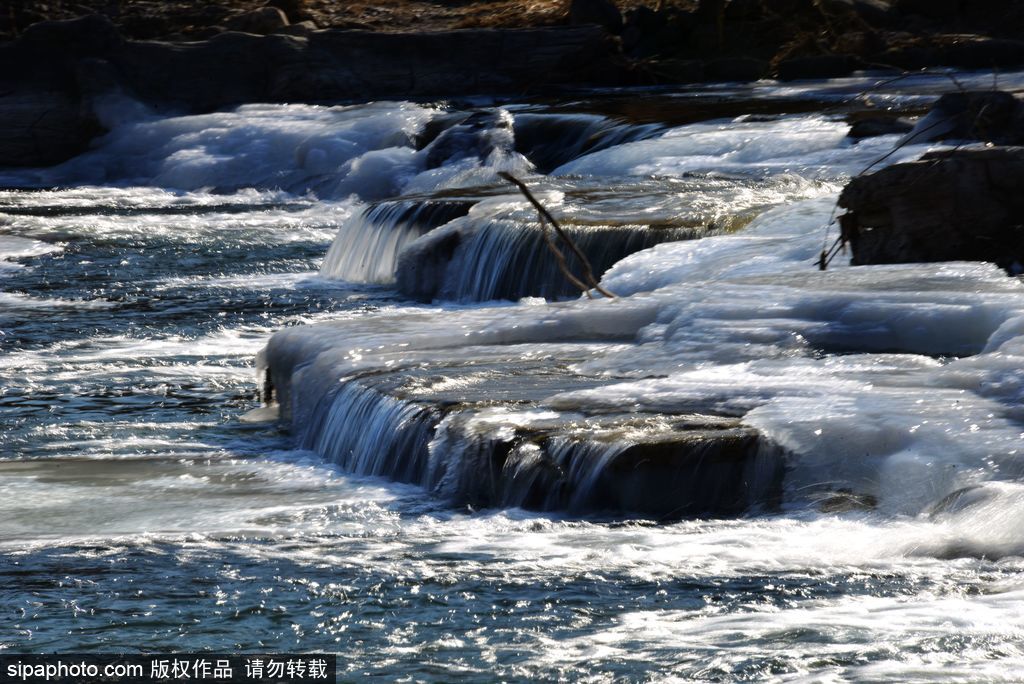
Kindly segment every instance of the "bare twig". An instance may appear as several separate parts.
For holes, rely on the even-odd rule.
[[[607,298],[615,298],[614,294],[601,286],[594,274],[591,264],[585,255],[546,208],[536,199],[524,183],[507,172],[498,172],[499,176],[515,185],[538,212],[546,240],[555,255],[560,267],[567,278],[583,291],[590,298],[589,290],[594,289]],[[584,272],[584,277],[582,281],[570,272],[564,256],[547,234],[545,222],[549,223],[563,242],[570,248],[580,262]]]
[[[569,280],[585,294],[588,299],[594,299],[587,284],[580,280],[571,272],[563,254],[549,234],[547,221],[540,215],[540,221],[543,237],[549,249],[555,257],[560,269],[565,276]]]

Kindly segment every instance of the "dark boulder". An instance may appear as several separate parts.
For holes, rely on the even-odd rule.
[[[885,135],[910,133],[915,125],[903,117],[872,116],[858,119],[851,122],[851,127],[847,137],[857,140]]]
[[[1001,145],[1024,145],[1024,101],[1004,91],[964,91],[944,94],[905,138],[901,143],[918,143],[942,140],[963,140],[986,142]]]
[[[45,166],[63,161],[84,151],[89,141],[99,130],[94,119],[84,112],[80,100],[65,93],[50,91],[38,91],[0,96],[0,166]]]
[[[993,262],[1015,274],[1024,270],[1024,147],[994,147],[930,153],[919,161],[894,165],[873,174],[852,179],[842,193],[838,204],[848,211],[840,218],[843,235],[852,248],[853,265],[964,260]]]

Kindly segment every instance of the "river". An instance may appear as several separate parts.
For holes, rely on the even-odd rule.
[[[1024,469],[1021,465],[1020,282],[983,263],[818,269],[814,265],[844,180],[873,164],[912,159],[937,145],[915,142],[888,156],[900,134],[851,141],[847,116],[866,111],[919,114],[952,83],[945,77],[924,75],[889,83],[873,78],[667,90],[583,92],[559,97],[334,106],[252,105],[209,115],[174,117],[111,101],[111,131],[87,153],[53,169],[0,171],[0,503],[0,647],[15,652],[337,652],[340,680],[461,681],[1017,681],[1024,670]],[[658,421],[701,406],[741,420],[786,449],[782,500],[737,516],[643,516],[552,505],[467,506],[445,489],[453,476],[385,478],[388,441],[408,425],[333,388],[337,417],[274,422],[259,410],[266,344],[280,330],[277,356],[319,362],[296,395],[359,369],[404,369],[402,379],[430,401],[477,401],[470,418],[494,429],[604,430],[613,441],[676,428]],[[575,232],[617,300],[579,300],[544,254],[530,207],[495,174],[518,174]],[[432,453],[446,460],[486,429],[452,421]],[[960,82],[986,88],[992,74],[958,74]],[[1024,74],[1003,74],[1003,87],[1024,87]]]

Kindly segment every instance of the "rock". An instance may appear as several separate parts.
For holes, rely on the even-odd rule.
[[[290,35],[305,35],[310,33],[310,32],[318,30],[318,27],[314,21],[307,20],[296,23],[293,23],[277,31],[275,33]]]
[[[814,11],[814,0],[760,0],[765,12],[785,17],[790,17],[803,16]]]
[[[842,193],[838,205],[848,210],[840,219],[843,234],[852,248],[854,265],[963,260],[993,262],[1015,274],[1024,268],[1024,147],[994,147],[930,153],[919,161],[894,165],[870,175],[853,178]]]
[[[92,56],[103,56],[120,46],[123,41],[116,27],[104,15],[94,14],[71,20],[38,22],[25,29],[18,41],[18,45],[27,51],[49,53],[54,51],[62,55],[77,57]]]
[[[863,63],[858,58],[851,55],[833,54],[792,58],[782,61],[779,65],[777,71],[778,78],[782,80],[813,79],[833,78],[847,75],[863,67]]]
[[[463,240],[463,233],[456,229],[440,228],[421,237],[399,254],[395,271],[397,288],[403,295],[421,302],[432,302],[443,289],[450,263]]]
[[[336,371],[322,366],[314,378],[307,375],[313,349],[326,350],[317,343],[297,349],[287,341],[295,330],[272,337],[265,353],[281,415],[302,436],[302,445],[346,470],[418,484],[458,506],[487,507],[519,507],[531,510],[645,515],[667,520],[699,515],[732,516],[755,510],[776,509],[781,499],[786,453],[775,443],[737,418],[713,413],[665,414],[554,411],[542,420],[490,430],[487,416],[504,406],[518,411],[542,407],[551,395],[604,385],[615,379],[575,374],[558,361],[525,359],[513,349],[506,357],[497,343],[485,364],[471,360],[472,350],[440,347],[429,368],[418,364],[333,377]]]
[[[926,116],[922,118],[901,142],[905,144],[911,142],[917,143],[941,140],[973,140],[1003,145],[1024,145],[1024,100],[1002,91],[967,91],[944,94],[935,104]]]
[[[885,135],[904,134],[911,132],[915,125],[903,117],[896,118],[881,116],[864,117],[852,122],[847,137],[857,140]]]
[[[279,9],[284,12],[290,22],[296,23],[296,19],[300,22],[310,20],[309,12],[306,6],[306,0],[269,0],[266,4],[271,7]]]
[[[487,110],[475,112],[460,122],[447,128],[434,139],[426,148],[426,168],[431,169],[465,158],[473,158],[483,161],[496,152],[508,154],[514,150],[514,141],[511,115],[502,110]]]
[[[288,26],[289,22],[288,18],[281,9],[271,6],[266,6],[231,17],[224,22],[224,26],[229,30],[264,35],[272,34]]]
[[[260,36],[247,33],[225,33],[206,41],[184,43],[128,42],[110,58],[123,75],[125,84],[146,102],[169,104],[185,111],[206,111],[247,102],[290,102],[428,96],[512,91],[564,83],[599,85],[625,81],[626,68],[616,53],[615,40],[598,26],[520,30],[477,29],[445,32],[399,34],[358,31],[318,30],[299,35]]]
[[[679,431],[670,439],[635,444],[617,455],[607,466],[603,479],[599,480],[590,501],[584,500],[582,508],[620,512],[636,511],[669,519],[702,515],[739,515],[753,508],[774,509],[781,500],[784,460],[783,451],[768,447],[756,430],[738,426],[716,426],[708,416],[708,425]]]
[[[698,23],[711,24],[717,25],[724,20],[726,7],[729,4],[727,0],[699,0],[697,6],[694,11],[694,16]]]
[[[99,131],[95,121],[83,112],[80,101],[64,93],[40,91],[0,96],[0,166],[44,166],[64,161],[84,151],[90,139]]]
[[[595,24],[603,27],[613,34],[621,34],[624,26],[622,16],[617,6],[610,0],[572,0],[569,13],[570,23],[574,25]]]

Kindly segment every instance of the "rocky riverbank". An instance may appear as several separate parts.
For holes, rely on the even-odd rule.
[[[1024,11],[1008,0],[962,3],[924,3],[905,0],[748,0],[659,3],[657,7],[606,0],[547,1],[518,10],[508,3],[331,3],[297,0],[215,3],[21,3],[0,21],[0,60],[0,166],[43,166],[74,156],[125,112],[124,102],[173,113],[207,112],[247,102],[326,102],[424,98],[487,93],[524,94],[582,86],[623,86],[706,81],[836,77],[860,69],[915,69],[937,65],[967,68],[1002,68],[1024,64],[1024,43],[1016,38],[1024,24]]]

